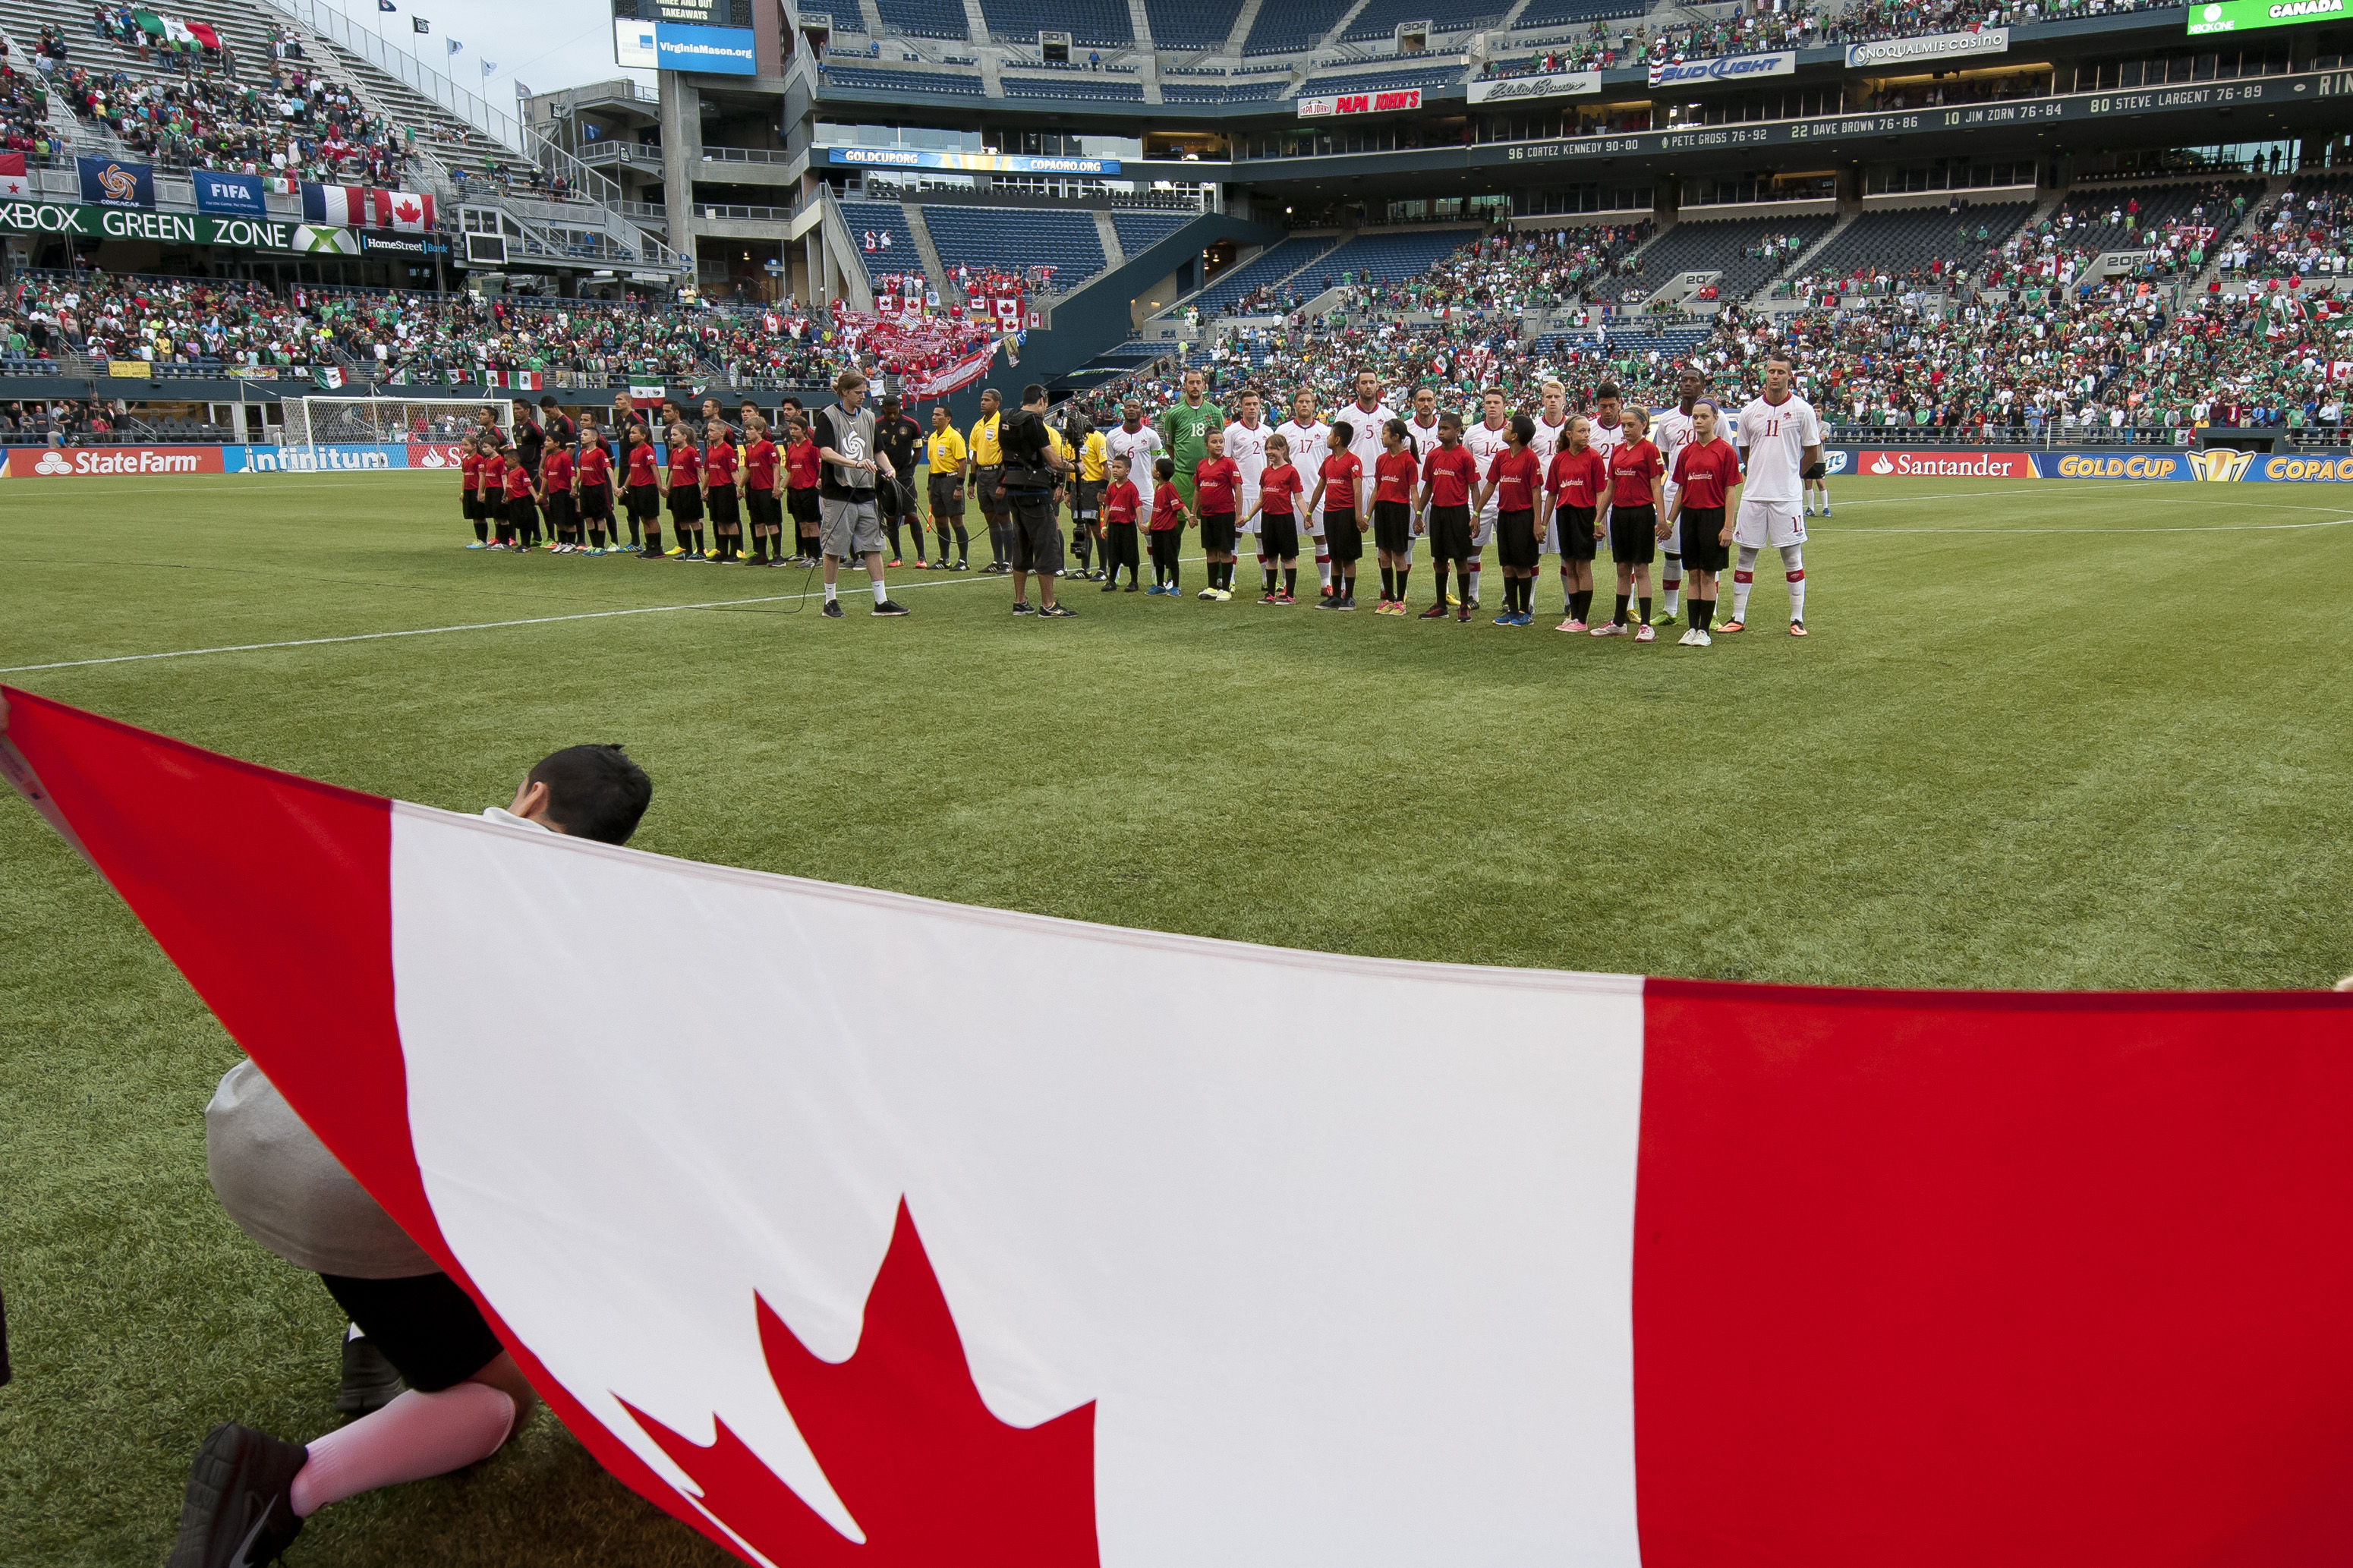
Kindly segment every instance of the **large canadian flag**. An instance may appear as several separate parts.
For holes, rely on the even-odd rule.
[[[114,885],[235,1037],[360,1181],[473,1293],[569,1428],[629,1485],[752,1563],[902,1565],[2303,1565],[2353,1562],[2353,1005],[2328,994],[2131,995],[1847,993],[1367,961],[1091,926],[709,866],[501,826],[278,773],[12,690],[13,781]]]

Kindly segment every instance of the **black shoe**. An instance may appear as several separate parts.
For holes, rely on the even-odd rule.
[[[910,613],[906,607],[886,598],[876,605],[871,614],[875,616],[904,616]]]
[[[842,618],[843,613],[838,600],[828,600],[822,606],[821,614],[828,618]]]
[[[1066,605],[1058,603],[1042,607],[1038,613],[1042,618],[1071,618],[1075,616],[1075,612]]]
[[[364,1415],[383,1407],[406,1389],[399,1373],[371,1339],[362,1336],[343,1340],[342,1347],[342,1379],[333,1405],[338,1411],[353,1415]]]
[[[1032,607],[1026,599],[1017,601],[1013,607],[1011,613],[1017,616],[1022,616],[1029,615],[1033,613]]]
[[[1100,591],[1103,593],[1110,593],[1116,592],[1119,586],[1116,582],[1106,582]]]
[[[1139,585],[1135,581],[1132,581],[1126,584],[1124,591],[1132,594],[1139,591]]]
[[[1356,608],[1352,595],[1346,595],[1337,600],[1337,607],[1343,610],[1352,611]]]
[[[291,1511],[290,1485],[308,1459],[305,1448],[233,1423],[224,1423],[209,1432],[191,1469],[185,1489],[178,1537],[165,1568],[251,1568],[275,1562],[299,1533],[302,1521]]]

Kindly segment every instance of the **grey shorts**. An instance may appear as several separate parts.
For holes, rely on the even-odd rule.
[[[821,552],[846,560],[854,556],[881,552],[885,544],[874,497],[870,494],[860,501],[819,497]]]

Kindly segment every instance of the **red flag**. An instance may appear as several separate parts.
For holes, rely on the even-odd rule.
[[[28,173],[25,155],[21,153],[0,152],[0,197],[10,198],[28,197],[31,194]]]
[[[1574,1562],[1645,1568],[2321,1564],[2346,1558],[2353,1458],[2353,1261],[2337,1240],[2353,1200],[2353,999],[2325,994],[1962,994],[1753,986],[1369,961],[1092,926],[690,863],[400,804],[246,764],[12,690],[10,779],[108,878],[236,1038],[344,1164],[480,1304],[559,1415],[616,1475],[749,1562],[1007,1564]],[[712,986],[684,980],[712,928],[797,960]],[[579,936],[583,911],[627,910],[643,962],[617,966]],[[1065,986],[1046,1016],[1018,1005],[1036,973],[1113,978]],[[890,985],[887,953],[936,953],[934,984]]]

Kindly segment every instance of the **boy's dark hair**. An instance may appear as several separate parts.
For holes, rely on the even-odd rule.
[[[1595,395],[1597,402],[1604,400],[1616,400],[1622,401],[1622,396],[1620,387],[1614,383],[1604,381],[1598,389]]]
[[[651,784],[646,773],[616,744],[583,744],[558,751],[533,766],[525,784],[544,784],[548,791],[547,816],[568,835],[617,845],[626,843],[635,831],[650,801]]]
[[[1463,422],[1459,412],[1451,409],[1442,410],[1440,416],[1439,424],[1441,427],[1451,425],[1458,429],[1462,427]]]
[[[1535,429],[1535,421],[1525,414],[1513,416],[1510,426],[1517,441],[1524,447],[1532,441]]]
[[[1173,458],[1163,456],[1155,460],[1154,470],[1155,479],[1162,481],[1172,480],[1175,474],[1175,464]]]
[[[1355,435],[1355,426],[1351,422],[1345,420],[1335,421],[1331,427],[1332,431],[1339,436],[1344,445],[1352,444]]]

